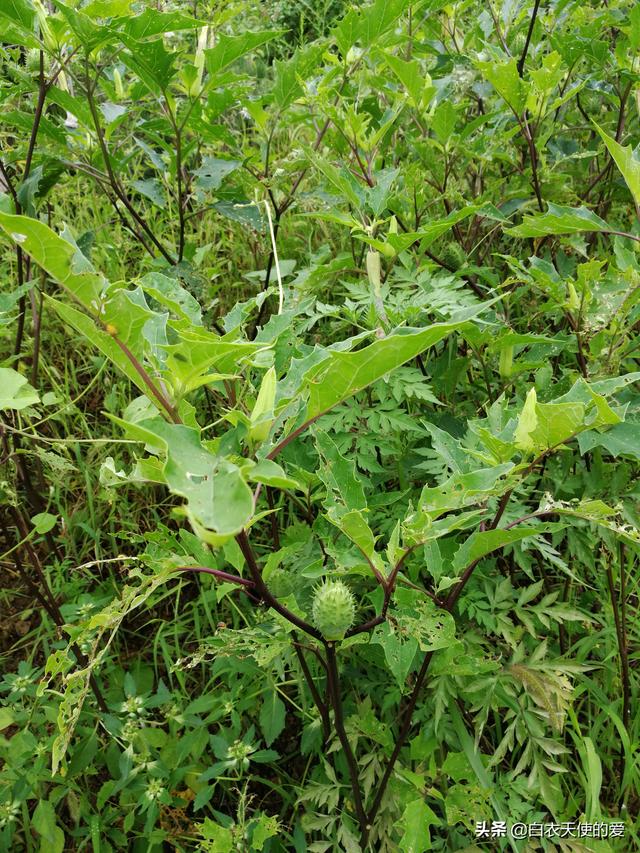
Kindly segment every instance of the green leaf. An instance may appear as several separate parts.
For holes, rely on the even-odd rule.
[[[358,510],[351,510],[345,513],[341,512],[337,507],[332,507],[326,517],[347,536],[359,549],[380,573],[384,573],[384,563],[381,556],[375,550],[375,538],[362,513]]]
[[[7,409],[20,410],[38,403],[40,398],[37,392],[28,382],[24,377],[12,368],[0,368],[0,410]]]
[[[57,86],[51,86],[48,91],[47,98],[51,102],[55,103],[76,117],[86,128],[92,128],[93,126],[91,113],[85,101],[78,97],[74,97],[68,92]]]
[[[582,519],[609,531],[622,540],[636,547],[640,546],[640,533],[637,528],[616,517],[617,512],[602,501],[598,499],[567,502],[549,500],[545,503],[545,508],[561,516],[567,516]]]
[[[553,51],[543,57],[541,66],[537,69],[532,70],[529,75],[534,84],[535,89],[544,96],[548,96],[558,84],[562,78],[567,69],[562,66],[562,60],[560,55],[557,51]]]
[[[446,218],[434,220],[421,227],[419,231],[387,235],[387,242],[370,238],[361,238],[385,254],[389,254],[389,245],[397,255],[417,243],[424,249],[433,243],[437,238],[450,231],[457,224],[482,210],[480,205],[469,205],[457,211],[452,211]]]
[[[17,192],[17,197],[23,210],[30,216],[33,216],[35,212],[35,200],[39,191],[39,185],[42,178],[43,167],[38,165],[31,173],[27,179],[22,182]]]
[[[457,113],[455,108],[448,99],[439,103],[432,116],[431,125],[440,142],[444,144],[448,142],[454,131],[457,118]]]
[[[0,225],[13,241],[35,260],[48,274],[66,289],[80,302],[95,313],[108,283],[104,276],[96,271],[87,259],[73,243],[52,231],[45,223],[27,217],[8,214],[0,211]]]
[[[565,207],[549,203],[547,213],[525,216],[520,225],[505,229],[505,233],[518,237],[526,238],[531,237],[535,238],[559,234],[574,234],[584,232],[609,232],[613,230],[607,223],[594,213],[583,206],[576,208]]]
[[[207,853],[231,853],[233,846],[233,835],[231,830],[216,823],[211,819],[206,817],[203,822],[198,828],[199,833],[205,839]],[[213,786],[210,793],[213,794]]]
[[[141,288],[130,290],[113,284],[107,289],[106,297],[101,306],[99,317],[107,333],[117,341],[125,345],[135,357],[141,360],[146,349],[158,350],[159,345],[166,344],[165,317],[154,312],[149,308]]]
[[[367,504],[361,480],[358,476],[354,461],[341,455],[336,444],[325,432],[318,430],[315,437],[316,446],[324,464],[318,471],[318,475],[326,485],[328,492],[327,498],[330,505],[337,499],[340,505],[348,510],[366,510]]]
[[[31,521],[34,526],[35,531],[40,534],[45,534],[54,528],[57,522],[57,516],[46,512],[42,512],[31,517]]]
[[[186,390],[199,387],[203,384],[236,375],[238,370],[247,359],[264,347],[259,343],[233,339],[232,335],[221,337],[203,328],[180,323],[172,324],[178,333],[178,343],[162,345],[162,349],[167,355],[167,368],[173,381],[178,380]],[[213,366],[218,373],[212,375],[207,372]]]
[[[0,6],[0,17],[4,18],[19,26],[23,30],[33,34],[35,24],[36,14],[32,5],[26,0],[4,0]]]
[[[264,693],[259,719],[260,725],[266,745],[269,746],[274,742],[284,729],[285,724],[286,712],[285,705],[279,697],[277,691],[272,687]]]
[[[514,58],[502,63],[490,62],[479,62],[478,66],[485,77],[516,114],[520,115],[524,110],[527,94],[528,84],[522,80],[518,72],[516,59]]]
[[[39,49],[40,45],[40,41],[32,30],[26,28],[4,16],[5,11],[0,5],[0,19],[2,19],[3,37],[7,43],[33,49]],[[18,4],[10,3],[9,6],[22,5]]]
[[[124,35],[136,40],[143,40],[159,34],[197,28],[204,26],[208,22],[199,20],[191,15],[186,15],[179,12],[161,12],[154,8],[145,8],[142,12],[114,21],[113,26],[119,28]],[[87,8],[82,11],[87,12]]]
[[[331,163],[324,158],[318,156],[309,149],[308,154],[310,160],[314,165],[327,179],[332,190],[339,193],[350,204],[357,209],[362,207],[363,197],[352,175],[344,168],[339,170]]]
[[[253,463],[241,466],[243,473],[247,480],[259,483],[276,488],[284,489],[304,490],[302,484],[292,478],[287,476],[281,466],[271,460],[263,459],[256,464]]]
[[[41,853],[60,853],[64,850],[65,842],[64,832],[57,826],[56,819],[56,813],[53,805],[50,801],[44,800],[40,800],[34,811],[31,821],[31,825],[41,838]]]
[[[419,510],[425,513],[433,520],[447,511],[478,503],[480,496],[486,498],[492,495],[502,494],[509,488],[510,482],[506,476],[514,469],[514,463],[506,462],[499,465],[479,469],[463,474],[457,474],[449,478],[439,485],[434,487],[425,486],[422,491],[419,502]]]
[[[139,42],[122,34],[122,40],[129,49],[120,53],[121,59],[145,84],[150,91],[155,94],[161,94],[165,92],[176,73],[174,66],[177,58],[177,54],[166,49],[162,38],[147,42]]]
[[[137,180],[131,181],[131,186],[139,193],[153,202],[154,205],[161,209],[165,209],[167,205],[167,199],[162,185],[158,179],[152,178],[142,180]]]
[[[202,326],[202,314],[200,306],[194,297],[174,279],[159,273],[152,272],[142,277],[139,282],[142,289],[160,303],[178,316],[198,326]]]
[[[374,186],[367,189],[367,201],[371,209],[375,216],[381,216],[387,206],[392,185],[399,174],[399,169],[383,169],[375,173],[374,176],[376,182]]]
[[[509,530],[499,528],[490,530],[476,532],[469,536],[456,552],[452,564],[452,568],[455,573],[459,574],[472,563],[499,549],[529,537],[561,529],[566,525],[559,523],[528,525],[519,525]]]
[[[416,640],[421,651],[426,652],[447,648],[455,641],[455,623],[451,614],[436,605],[430,598],[426,598],[424,594],[412,589],[398,588],[395,593],[397,608],[393,615],[399,629],[406,638],[411,637]]]
[[[491,820],[491,808],[487,801],[487,791],[483,791],[477,784],[472,785],[466,784],[448,785],[445,800],[445,809],[447,824],[452,827],[459,822],[471,829],[475,829],[475,822],[480,818]],[[473,771],[463,753],[449,753],[447,760],[455,755],[459,756],[460,770],[465,778],[472,778]]]
[[[129,15],[132,0],[91,0],[91,2],[83,7],[83,12],[93,18],[112,18],[122,16]]]
[[[267,840],[278,835],[280,830],[280,824],[276,816],[271,816],[264,814],[260,814],[259,817],[252,820],[253,828],[251,838],[251,849],[257,853],[263,850],[264,845]]]
[[[469,511],[449,515],[441,519],[434,520],[434,515],[436,516],[445,510],[438,510],[434,513],[424,509],[419,509],[410,513],[402,524],[403,544],[409,547],[427,543],[447,535],[453,531],[466,529],[476,524],[484,514],[484,509],[473,509]],[[460,484],[460,480],[453,480],[454,484]]]
[[[430,75],[423,72],[420,64],[417,60],[406,61],[390,53],[384,53],[384,60],[408,92],[411,101],[414,107],[420,107],[424,99],[431,95],[434,91]]]
[[[636,422],[623,422],[615,425],[603,433],[592,430],[584,431],[578,438],[580,451],[583,455],[597,447],[601,447],[614,458],[621,456],[626,457],[640,461],[640,425]]]
[[[94,346],[108,358],[144,393],[149,393],[149,389],[130,360],[116,342],[113,336],[98,328],[94,320],[71,306],[45,295],[47,304],[52,307],[64,322],[68,324],[82,335]],[[159,403],[150,395],[155,405],[160,408]]]
[[[546,404],[537,403],[535,388],[531,388],[528,393],[523,409],[519,417],[514,437],[516,446],[527,454],[536,454],[559,446],[590,426],[587,416],[588,406],[581,402],[554,402]],[[600,424],[609,422],[603,408],[596,405],[594,415],[594,422]],[[620,420],[609,408],[603,398],[599,398],[615,420]]]
[[[377,0],[373,4],[349,11],[334,31],[335,38],[341,53],[346,56],[350,48],[359,43],[361,47],[366,48],[378,43],[381,37],[388,32],[396,21],[411,4],[411,0]]]
[[[221,544],[223,540],[240,532],[249,522],[253,513],[253,496],[238,467],[226,459],[213,454],[202,445],[197,431],[189,427],[168,423],[158,418],[144,420],[134,426],[153,434],[165,448],[166,458],[164,472],[169,489],[187,500],[189,517],[196,529],[209,534],[208,539],[212,544]]]
[[[196,177],[196,186],[206,191],[218,189],[225,178],[241,166],[241,161],[237,160],[225,159],[209,156],[204,156],[200,167],[193,172]]]
[[[262,206],[254,202],[249,202],[245,199],[237,199],[236,201],[226,200],[221,200],[215,203],[213,207],[216,211],[227,218],[249,226],[256,231],[263,231],[265,226],[265,222],[262,211]]]
[[[323,51],[323,45],[312,44],[305,48],[298,49],[288,61],[276,60],[274,82],[272,92],[274,100],[280,110],[284,110],[297,98],[302,94],[304,83],[312,77]]]
[[[440,824],[440,820],[433,811],[426,803],[422,797],[407,804],[403,813],[400,824],[404,831],[399,843],[399,853],[423,853],[432,849],[430,830],[431,826]]]
[[[464,323],[444,323],[433,325],[425,329],[403,328],[357,351],[345,352],[334,350],[327,352],[327,356],[321,363],[310,369],[305,377],[305,383],[309,390],[309,401],[306,412],[306,419],[312,419],[352,396],[438,342],[454,331],[464,328]]]
[[[5,707],[0,707],[0,732],[7,728],[13,724],[15,720],[15,716],[14,712],[11,708]]]
[[[624,147],[621,145],[594,122],[595,126],[599,133],[622,175],[631,193],[636,205],[640,206],[640,160],[634,154],[633,149],[629,146]]]
[[[612,395],[625,388],[629,385],[640,381],[640,372],[633,372],[617,377],[610,377],[606,379],[596,381],[589,384],[591,389],[597,394],[606,395]]]
[[[99,45],[114,38],[114,34],[108,27],[95,25],[97,24],[81,10],[74,9],[58,1],[57,7],[65,20],[70,32],[74,34],[78,41],[87,51],[92,50]]]
[[[206,66],[209,74],[214,75],[218,74],[242,56],[280,35],[282,31],[278,30],[266,30],[268,31],[249,32],[236,36],[221,34],[215,47],[205,50]]]
[[[383,648],[387,665],[399,687],[403,689],[418,648],[418,641],[413,637],[405,637],[400,634],[388,623],[384,623],[376,628],[372,635],[371,642],[378,644]]]
[[[566,394],[553,401],[554,404],[569,402],[582,402],[585,406],[585,415],[584,426],[595,428],[607,427],[621,423],[622,419],[611,407],[604,396],[597,393],[589,383],[580,377]]]

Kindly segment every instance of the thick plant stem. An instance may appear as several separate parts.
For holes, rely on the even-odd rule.
[[[175,408],[154,383],[148,373],[129,349],[119,338],[114,335],[113,340],[127,358],[153,396],[167,413],[171,421],[175,424],[181,424],[182,422]]]
[[[36,145],[38,133],[43,115],[47,92],[49,87],[46,82],[44,70],[44,52],[39,50],[39,73],[38,94],[22,178],[23,185],[29,176]],[[19,302],[19,314],[17,324],[14,354],[19,357],[21,353],[23,340],[27,307],[26,297],[22,295]],[[21,286],[29,278],[28,261],[24,256],[19,245],[16,250],[18,269],[18,285]],[[19,216],[22,212],[22,207],[14,189],[12,193],[14,199],[15,211]]]
[[[182,142],[180,129],[176,128],[175,146],[176,148],[176,170],[177,184],[178,206],[179,228],[178,261],[182,262],[184,256],[185,240],[185,212],[184,210],[186,201],[183,187],[182,164]]]
[[[631,690],[628,655],[627,623],[626,618],[626,600],[627,596],[626,583],[626,548],[624,542],[620,542],[620,638],[621,642],[620,647],[622,680],[623,682],[623,722],[628,731],[629,730],[631,721]]]
[[[415,684],[402,717],[401,727],[393,750],[368,815],[368,827],[373,825],[397,760],[411,728],[413,714],[433,656],[433,652],[427,652],[417,676]],[[478,559],[469,564],[463,573],[460,581],[453,589],[445,603],[443,609],[451,613],[480,560]],[[501,520],[513,492],[512,488],[501,497],[495,514],[487,529],[495,529]],[[361,845],[364,849],[368,840],[370,829],[365,828],[361,837]],[[531,471],[540,459],[536,459],[530,467]]]
[[[540,4],[540,0],[535,0],[532,14],[522,54],[517,63],[518,76],[523,77],[524,67],[531,39]]]
[[[355,810],[360,827],[361,834],[367,834],[369,830],[369,822],[364,807],[360,787],[357,763],[344,726],[342,702],[339,675],[336,657],[335,647],[333,643],[326,643],[327,655],[329,694],[334,713],[334,721],[335,729],[341,744],[348,767]]]
[[[528,147],[532,173],[532,182],[538,206],[540,211],[544,213],[544,207],[538,171],[538,153],[534,138],[525,115],[521,120],[519,119],[521,130]]]
[[[317,708],[321,718],[323,733],[323,738],[326,745],[330,734],[330,722],[327,705],[323,700],[313,678],[307,662],[304,656],[303,648],[297,640],[293,640],[293,647],[299,662],[304,677],[314,702]]]
[[[392,753],[389,760],[372,805],[368,813],[365,827],[361,835],[361,848],[365,849],[368,842],[369,834],[378,813],[385,792],[397,760],[411,728],[413,714],[433,656],[433,652],[426,653],[408,702],[402,714],[402,721],[401,728]]]
[[[87,104],[92,117],[98,143],[111,187],[115,195],[125,207],[129,214],[146,235],[160,253],[170,265],[174,265],[175,260],[158,239],[146,221],[133,206],[115,174],[99,117],[94,97],[94,84],[91,83],[89,73],[89,62],[88,57],[85,62]],[[134,233],[138,234],[137,228]]]
[[[265,603],[298,628],[318,640],[322,639],[320,632],[280,603],[270,591],[263,580],[262,576],[246,532],[244,530],[236,536],[236,540],[244,557],[255,585],[257,593],[261,596]]]

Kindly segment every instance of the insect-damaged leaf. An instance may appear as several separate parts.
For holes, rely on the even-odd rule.
[[[189,517],[195,526],[213,534],[210,538],[213,544],[218,544],[217,536],[222,540],[238,533],[248,524],[253,512],[253,496],[238,467],[227,459],[214,455],[202,445],[197,431],[187,426],[167,423],[158,417],[130,425],[131,429],[139,431],[143,441],[155,435],[157,447],[162,447],[166,456],[164,472],[169,490],[187,499]],[[151,434],[143,437],[141,431]]]

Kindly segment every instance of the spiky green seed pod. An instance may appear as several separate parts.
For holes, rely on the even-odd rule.
[[[40,69],[40,51],[38,48],[28,49],[26,56],[26,66],[28,71],[39,73]],[[42,57],[43,61],[43,70],[46,75],[51,69],[51,58],[48,53],[44,52]]]
[[[353,624],[355,615],[355,604],[353,596],[348,587],[341,581],[325,581],[322,585],[316,588],[312,605],[312,615],[313,623],[326,640],[334,641],[343,639],[346,632]]]
[[[33,48],[28,50],[26,58],[26,64],[28,71],[35,72],[39,70],[40,58],[40,52],[37,48]]]
[[[278,568],[273,570],[266,580],[268,588],[276,598],[282,598],[291,594],[294,590],[294,581],[292,576],[283,569]]]
[[[580,94],[580,103],[584,111],[591,116],[599,114],[601,112],[604,101],[603,94],[593,90],[583,90]]]
[[[442,255],[442,260],[450,269],[457,270],[465,263],[466,257],[463,249],[457,242],[450,242],[444,249]]]
[[[524,30],[516,34],[511,47],[511,51],[513,55],[519,58],[523,51],[526,41],[526,36]]]

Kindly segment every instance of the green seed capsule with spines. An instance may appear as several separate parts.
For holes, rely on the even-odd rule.
[[[465,252],[461,246],[457,243],[453,241],[446,245],[441,256],[443,261],[449,269],[456,270],[460,269],[464,264],[466,260]]]
[[[516,34],[511,47],[511,51],[513,55],[519,58],[523,52],[526,41],[526,36],[524,30]]]
[[[312,607],[312,616],[315,627],[319,630],[326,640],[334,641],[343,639],[346,632],[353,624],[355,615],[355,604],[353,596],[348,587],[341,581],[326,581],[315,589]]]
[[[280,568],[273,570],[267,579],[267,586],[276,598],[283,598],[294,592],[294,579],[288,572]]]

